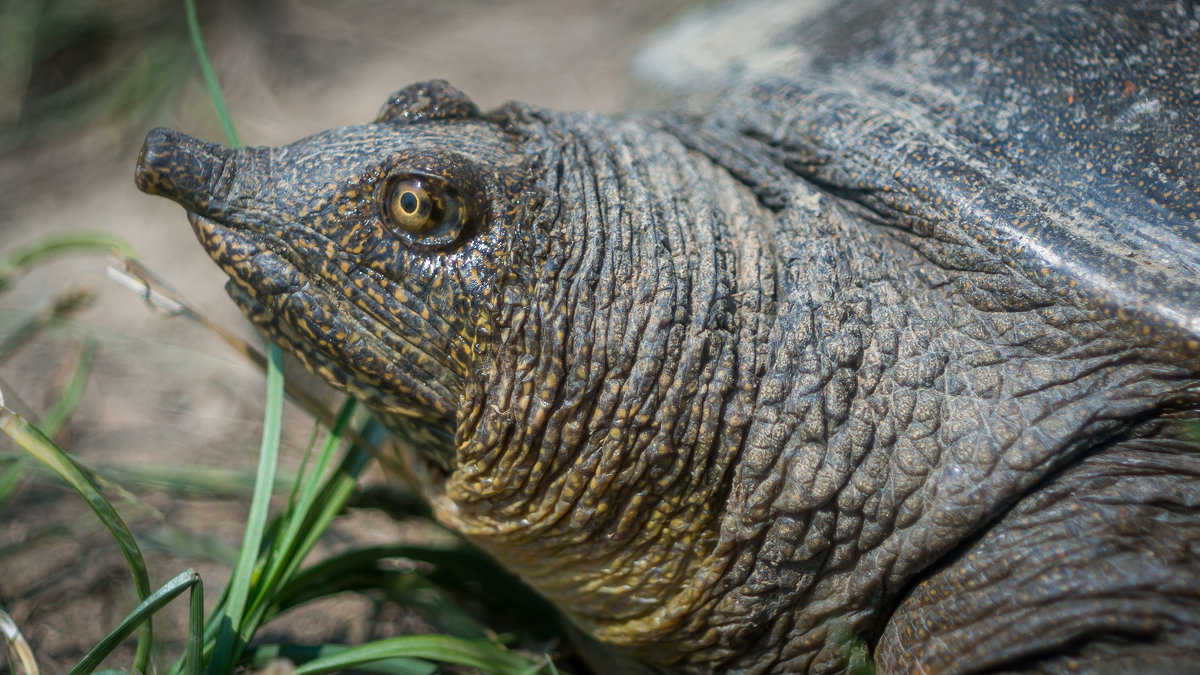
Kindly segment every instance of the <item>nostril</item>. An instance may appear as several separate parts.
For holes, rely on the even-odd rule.
[[[149,131],[139,154],[135,171],[135,184],[141,191],[151,194],[172,197],[170,174],[171,157],[178,145],[177,141],[180,134],[169,129],[160,127]]]
[[[230,160],[230,151],[216,144],[208,143],[171,129],[159,127],[152,130],[148,133],[139,155],[135,172],[135,185],[143,192],[169,198],[192,211],[214,199],[213,191],[226,188],[212,183],[212,177],[221,173],[225,164]]]
[[[146,168],[147,166],[147,156],[149,153],[149,138],[140,149],[135,170],[135,183],[139,190],[149,192],[150,181],[149,180],[149,173]]]

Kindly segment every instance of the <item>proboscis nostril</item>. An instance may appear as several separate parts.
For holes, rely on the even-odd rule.
[[[175,201],[189,210],[194,210],[213,201],[215,186],[210,184],[212,176],[221,172],[217,170],[229,159],[229,150],[217,144],[204,142],[185,134],[166,128],[159,127],[152,130],[148,133],[139,155],[135,175],[135,184],[140,190],[149,194],[163,196]]]
[[[135,172],[135,183],[139,190],[150,194],[170,196],[162,183],[163,171],[168,161],[170,142],[170,131],[164,128],[156,128],[149,132],[140,151]]]

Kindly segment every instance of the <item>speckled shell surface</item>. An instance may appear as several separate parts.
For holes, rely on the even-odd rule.
[[[646,81],[705,102],[696,108],[716,125],[758,138],[793,171],[917,234],[968,246],[1026,274],[1050,293],[1080,295],[1148,330],[1161,331],[1184,350],[1196,355],[1200,347],[1200,8],[1189,2],[850,2],[837,5],[809,0],[801,2],[745,3],[671,28],[639,61],[639,72]],[[761,45],[721,39],[730,26],[757,26]]]

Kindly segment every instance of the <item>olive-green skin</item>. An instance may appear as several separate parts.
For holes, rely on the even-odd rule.
[[[229,292],[258,327],[333,384],[363,398],[415,452],[408,458],[438,515],[535,587],[617,657],[680,672],[841,672],[855,643],[870,646],[881,673],[1200,669],[1200,456],[1193,441],[1200,384],[1200,8],[1190,3],[880,2],[815,10],[755,49],[769,58],[700,81],[673,111],[609,117],[510,104],[486,115],[445,82],[427,82],[398,91],[374,123],[331,130],[280,148],[223,149],[165,129],[151,132],[138,167],[138,186],[183,204],[203,246],[230,277]]]

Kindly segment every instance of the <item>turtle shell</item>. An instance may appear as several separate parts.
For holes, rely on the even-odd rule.
[[[864,209],[863,217],[910,236],[942,266],[984,268],[1013,270],[1052,296],[1074,296],[1084,305],[1127,320],[1133,331],[1158,334],[1160,345],[1193,359],[1200,355],[1200,6],[1185,2],[1032,3],[1006,0],[990,3],[862,2],[827,9],[821,2],[752,3],[685,21],[668,29],[639,59],[636,72],[656,89],[694,96],[693,109],[715,133],[758,141],[795,174]],[[1047,302],[1000,286],[975,290],[982,305]],[[750,25],[758,32],[751,40],[728,39]],[[765,195],[787,190],[758,186]]]

